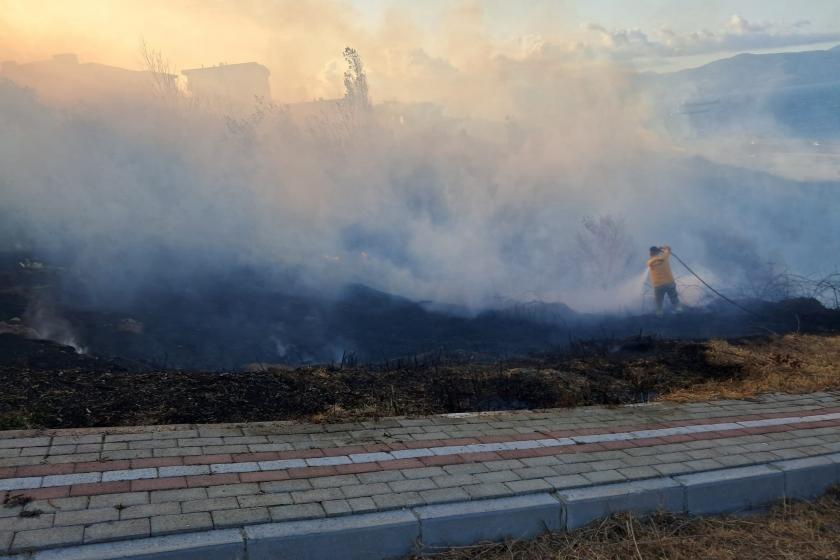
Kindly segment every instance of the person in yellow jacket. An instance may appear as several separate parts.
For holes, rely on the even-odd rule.
[[[649,271],[650,281],[654,289],[655,302],[656,306],[656,315],[661,316],[663,312],[663,304],[666,294],[669,298],[673,309],[678,313],[682,311],[682,307],[677,293],[675,280],[670,267],[669,260],[671,249],[669,246],[658,247],[653,245],[650,249],[650,257],[647,262]]]

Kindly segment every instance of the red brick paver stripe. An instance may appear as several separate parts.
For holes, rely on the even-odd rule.
[[[620,449],[771,433],[775,432],[840,426],[840,413],[826,413],[768,418],[738,417],[746,425],[715,421],[704,424],[692,423],[693,433],[667,434],[684,426],[627,432],[603,432],[577,436],[581,441],[569,439],[524,439],[517,437],[502,442],[480,443],[474,437],[438,441],[459,444],[406,450],[402,453],[423,455],[414,457],[394,458],[380,446],[346,446],[338,449],[363,452],[342,456],[326,455],[318,450],[237,455],[253,459],[269,459],[261,463],[255,461],[236,463],[230,454],[187,457],[193,465],[170,458],[140,462],[124,460],[109,462],[122,468],[112,478],[124,477],[130,480],[108,480],[109,469],[102,469],[104,462],[78,463],[70,470],[67,464],[5,468],[0,474],[0,489],[11,494],[24,493],[45,497],[84,496],[108,493],[200,487],[249,482],[321,477],[381,470],[408,469],[436,466]],[[195,474],[195,470],[212,469],[215,465],[239,468],[244,472],[222,472],[214,474]],[[175,467],[172,476],[149,475],[148,471],[167,467]],[[101,482],[90,482],[90,475],[98,476]],[[806,421],[811,416],[820,417],[812,421]],[[223,460],[219,463],[207,463],[211,460]],[[317,464],[308,466],[307,459]],[[344,464],[329,464],[333,460]],[[83,474],[79,468],[88,468]]]

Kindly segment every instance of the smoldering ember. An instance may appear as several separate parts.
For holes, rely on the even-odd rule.
[[[206,2],[47,0],[38,3],[0,2],[0,519],[0,560],[31,558],[454,558],[824,558],[839,549],[840,433],[840,11],[832,2],[646,2],[372,2],[365,0]]]

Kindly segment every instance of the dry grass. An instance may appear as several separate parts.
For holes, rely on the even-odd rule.
[[[531,541],[517,541],[453,549],[432,557],[436,560],[606,560],[785,560],[840,559],[840,489],[836,488],[815,503],[781,503],[764,516],[693,518],[663,514],[641,519],[628,515],[617,515],[568,534],[550,533]]]
[[[823,336],[792,334],[759,341],[753,340],[740,344],[719,340],[708,341],[706,355],[710,364],[715,365],[740,367],[744,375],[737,379],[713,380],[683,389],[678,389],[664,395],[661,399],[680,402],[748,398],[759,394],[772,392],[801,393],[840,389],[840,336]]]

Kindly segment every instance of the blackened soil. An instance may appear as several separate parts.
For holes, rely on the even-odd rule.
[[[233,422],[302,419],[332,420],[400,415],[418,415],[483,410],[560,407],[596,404],[615,404],[644,401],[655,394],[713,379],[732,378],[742,375],[737,368],[712,365],[705,359],[705,343],[637,337],[621,341],[577,343],[559,353],[550,353],[509,362],[475,363],[438,359],[424,363],[403,363],[363,368],[312,367],[240,373],[152,370],[136,364],[76,354],[73,349],[49,342],[29,340],[11,335],[0,336],[0,429],[39,427],[47,428],[152,424]]]

